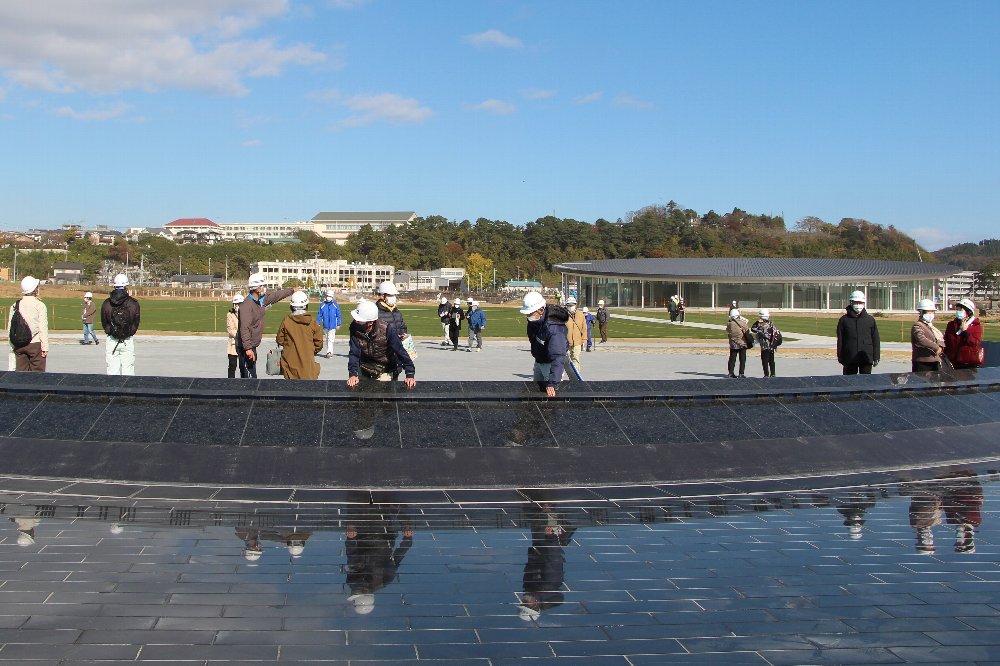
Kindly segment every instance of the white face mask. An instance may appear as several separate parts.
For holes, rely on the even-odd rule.
[[[927,312],[921,315],[921,319],[926,322],[929,323],[933,322],[934,318],[935,318],[935,314],[931,312]]]
[[[536,313],[535,314],[529,315],[527,316],[527,320],[530,322],[536,322],[540,320],[541,319],[541,315]]]
[[[397,301],[397,297],[392,295],[388,295],[390,296],[387,296],[386,301],[389,306],[395,306]]]
[[[955,318],[960,321],[963,320],[967,318],[967,314],[965,310],[963,309],[958,309],[955,314]]]
[[[865,307],[864,304],[858,303],[856,303],[851,305],[852,308],[854,312],[859,313],[863,311]]]
[[[576,312],[574,311],[578,308],[575,304],[571,304],[567,306],[568,311],[571,313]]]

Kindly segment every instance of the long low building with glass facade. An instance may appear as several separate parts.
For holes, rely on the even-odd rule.
[[[817,311],[838,310],[846,306],[850,293],[858,289],[867,293],[868,310],[890,312],[912,311],[919,300],[926,297],[947,304],[949,295],[938,290],[938,280],[959,272],[957,267],[941,264],[853,259],[756,258],[639,258],[567,262],[553,267],[562,274],[562,285],[565,292],[575,291],[582,303],[592,306],[603,299],[609,307],[666,308],[668,299],[675,294],[683,298],[688,308],[723,308],[736,299],[743,308],[762,308]]]

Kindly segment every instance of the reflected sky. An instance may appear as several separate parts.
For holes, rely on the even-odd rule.
[[[503,663],[503,659],[613,657],[612,663],[660,663],[699,658],[705,663],[899,662],[937,655],[941,661],[995,660],[1000,611],[996,477],[958,470],[936,480],[788,493],[668,498],[656,502],[575,504],[547,501],[475,508],[397,504],[324,506],[283,511],[271,506],[235,510],[6,503],[0,525],[0,659],[92,659],[379,660],[401,664],[409,660],[459,659],[467,663]]]

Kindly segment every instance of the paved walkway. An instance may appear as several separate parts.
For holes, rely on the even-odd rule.
[[[728,350],[724,341],[709,341],[694,343],[612,341],[583,356],[583,375],[590,380],[721,378],[725,376]],[[508,381],[531,379],[532,361],[526,341],[494,340],[486,338],[483,352],[467,353],[463,342],[457,353],[440,346],[437,340],[418,340],[417,379],[440,381]],[[227,368],[226,341],[221,337],[191,336],[140,336],[136,338],[137,355],[136,372],[141,375],[209,377],[225,377]],[[58,334],[53,336],[48,368],[51,372],[89,373],[105,373],[105,346],[81,346],[77,334]],[[782,346],[777,353],[778,375],[793,376],[840,374],[840,368],[832,353],[834,345],[826,343],[796,349],[791,342]],[[338,336],[334,357],[317,359],[322,367],[322,379],[347,378],[347,336]],[[909,370],[909,359],[904,354],[892,354],[876,368],[876,372],[901,372]],[[758,351],[750,350],[747,361],[747,375],[763,376]],[[263,361],[257,368],[263,378]],[[264,343],[264,351],[274,343]]]

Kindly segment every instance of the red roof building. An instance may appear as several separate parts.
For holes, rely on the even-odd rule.
[[[171,228],[183,227],[187,228],[192,227],[218,227],[219,225],[206,218],[181,218],[168,223],[163,226]]]

